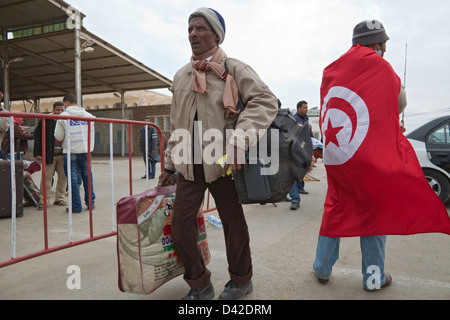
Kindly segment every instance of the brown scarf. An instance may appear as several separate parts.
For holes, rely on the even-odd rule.
[[[236,110],[236,105],[237,107],[239,97],[238,92],[238,88],[235,80],[231,74],[227,73],[224,67],[219,63],[227,56],[221,47],[216,47],[200,56],[193,56],[191,59],[191,63],[193,67],[192,78],[192,90],[199,93],[204,93],[208,91],[206,87],[206,72],[211,71],[220,79],[225,80],[225,86],[223,100],[224,106],[227,111],[230,118],[235,119],[239,116],[240,111]],[[212,56],[209,62],[205,60]]]

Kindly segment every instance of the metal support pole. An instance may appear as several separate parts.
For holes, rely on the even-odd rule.
[[[3,90],[4,98],[4,109],[7,111],[11,110],[10,109],[10,99],[9,78],[9,67],[8,46],[8,42],[7,29],[2,29],[2,36],[3,64],[3,78],[4,86]]]
[[[34,113],[40,114],[41,113],[40,106],[40,100],[39,98],[35,98],[34,100],[34,104],[35,108]],[[39,122],[39,119],[36,118],[35,121],[35,126],[37,126]]]
[[[83,106],[82,95],[82,91],[81,64],[81,54],[80,33],[81,25],[79,17],[78,16],[75,20],[75,30],[74,28],[75,34],[75,82],[77,102],[77,105],[82,107]]]
[[[11,176],[11,195],[12,193],[11,202],[11,255],[12,259],[16,259],[16,213],[17,215],[16,208],[17,204],[16,191],[17,193],[16,184],[16,175],[15,146],[14,123],[14,118],[10,116],[10,142]]]
[[[122,91],[120,92],[121,98],[121,104],[122,116],[122,120],[125,120],[125,95],[124,91]],[[125,157],[125,137],[126,133],[125,129],[125,125],[122,124],[122,146],[121,153],[122,157]]]
[[[116,226],[115,211],[115,202],[114,181],[114,147],[113,136],[114,132],[113,127],[113,123],[110,123],[110,170],[111,184],[110,188],[111,192],[111,209],[112,225],[113,227],[112,232],[116,232],[117,230]]]

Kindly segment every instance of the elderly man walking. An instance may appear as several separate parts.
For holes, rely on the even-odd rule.
[[[193,54],[190,63],[185,66],[176,74],[173,84],[173,100],[171,114],[171,128],[172,134],[166,153],[165,170],[160,179],[160,185],[170,184],[172,175],[175,171],[179,172],[172,226],[176,249],[184,264],[186,272],[184,278],[191,288],[184,300],[205,300],[214,298],[215,294],[211,281],[211,273],[206,267],[197,243],[198,232],[197,223],[197,213],[203,201],[205,192],[208,188],[214,198],[224,227],[226,249],[229,267],[230,280],[219,298],[223,300],[241,299],[253,290],[252,277],[252,264],[249,233],[242,206],[238,200],[238,195],[232,178],[224,173],[231,167],[234,172],[245,167],[244,161],[239,161],[246,148],[258,142],[256,137],[244,137],[245,131],[255,132],[268,129],[278,113],[278,100],[250,66],[238,60],[228,58],[220,46],[224,40],[226,32],[225,21],[219,13],[212,9],[200,8],[189,17],[189,39]],[[202,138],[212,132],[221,133],[221,138],[216,134],[214,144],[223,146],[223,154],[216,154],[218,161],[228,151],[228,163],[224,169],[216,162],[206,161],[202,155],[209,146]],[[181,130],[191,133],[194,157],[184,161],[180,157],[177,146],[179,136],[175,132]],[[238,104],[238,90],[246,107],[245,111],[241,112],[235,108]],[[241,140],[245,141],[243,149],[236,147]],[[237,129],[227,138],[227,130]]]

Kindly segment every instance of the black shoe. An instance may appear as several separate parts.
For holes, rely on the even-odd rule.
[[[229,281],[225,287],[225,289],[221,294],[219,297],[219,300],[242,300],[246,295],[250,294],[253,290],[253,286],[252,281],[250,281],[245,284],[239,286],[234,283],[235,282]]]
[[[215,292],[212,284],[211,281],[204,287],[199,289],[191,289],[190,291],[182,300],[186,301],[203,300],[212,300],[215,296]]]
[[[72,213],[77,214],[81,213],[83,211],[77,211],[79,210],[72,209]],[[69,213],[69,208],[66,208],[66,212]]]
[[[292,203],[291,207],[289,208],[293,211],[294,211],[298,209],[299,209],[300,205],[300,203]]]
[[[327,284],[329,281],[329,279],[325,279],[320,277],[316,275],[317,279],[318,279],[319,283],[323,284]]]
[[[300,192],[298,193],[305,195],[309,195],[309,192],[308,192],[303,189],[298,191]]]

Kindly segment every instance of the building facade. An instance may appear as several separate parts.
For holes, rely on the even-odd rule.
[[[112,94],[94,95],[87,95],[83,97],[83,103],[85,110],[98,118],[113,119],[124,119],[134,121],[143,121],[147,118],[161,129],[164,139],[168,141],[170,134],[170,114],[172,97],[152,91],[140,91],[136,92],[127,92],[125,99],[125,106],[123,110],[120,101],[120,96]],[[129,134],[128,126],[113,124],[113,150],[114,155],[122,155],[122,147],[124,150],[124,155],[128,156],[130,142],[133,156],[142,156],[139,148],[140,132],[141,126],[132,125],[131,130],[131,138]],[[110,154],[110,133],[109,124],[97,122],[95,125],[95,149],[92,155],[99,156],[106,156]],[[51,113],[54,103],[63,99],[62,98],[46,99],[40,101],[38,108],[26,101],[13,103],[12,109],[26,113],[32,113],[37,109],[36,113],[46,114]],[[39,120],[29,119],[25,119],[24,126],[27,132],[33,132]],[[32,153],[34,143],[30,141],[28,153]],[[122,111],[124,115],[122,118]]]

